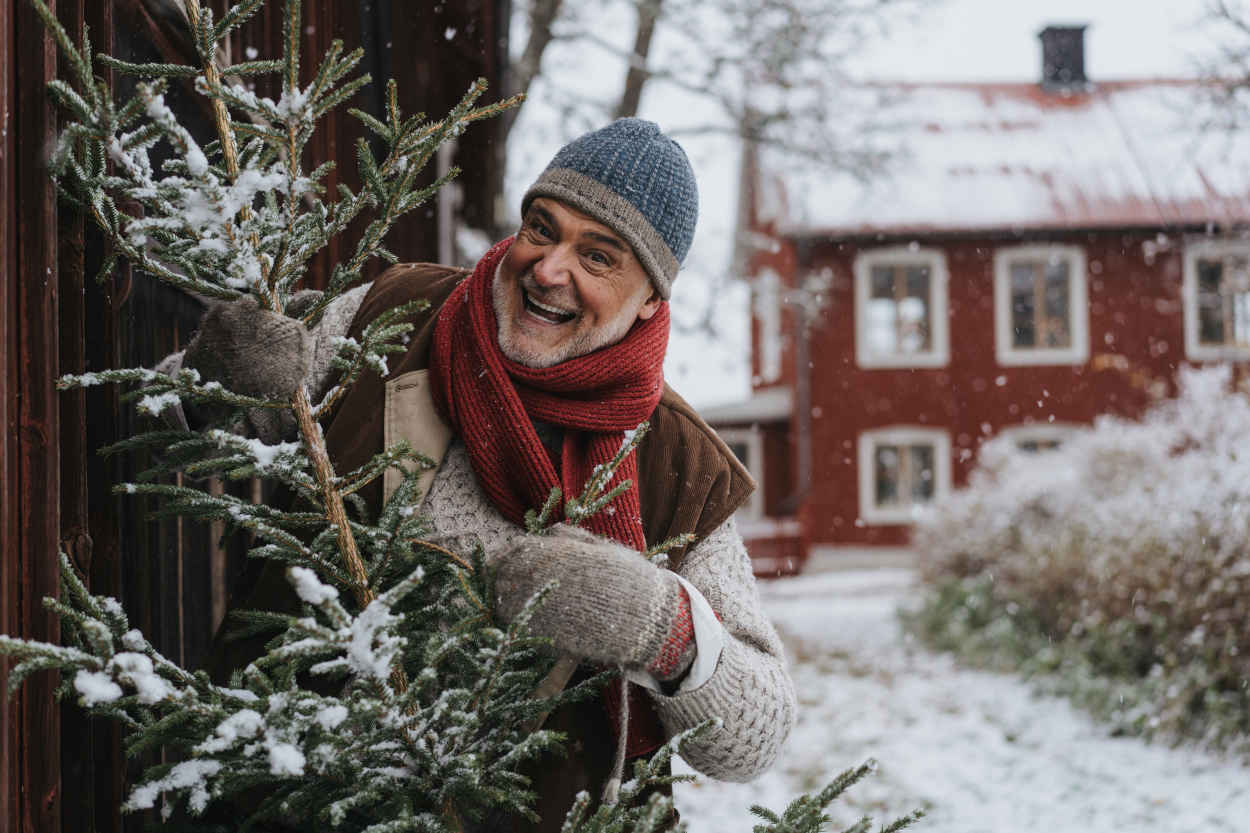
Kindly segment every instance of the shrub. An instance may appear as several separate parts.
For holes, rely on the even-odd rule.
[[[915,540],[930,589],[922,608],[905,616],[910,627],[929,643],[985,666],[1019,669],[1036,677],[1047,690],[1066,694],[1122,731],[1170,740],[1193,739],[1205,746],[1250,753],[1250,399],[1232,386],[1230,369],[1182,370],[1178,398],[1158,403],[1137,422],[1107,417],[1078,432],[1058,450],[1037,454],[1022,452],[1001,437],[985,444],[969,486],[937,505],[917,526]]]

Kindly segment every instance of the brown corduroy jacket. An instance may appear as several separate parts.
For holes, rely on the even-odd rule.
[[[666,385],[660,403],[649,420],[650,429],[638,446],[638,480],[645,535],[651,545],[680,534],[694,533],[699,540],[728,519],[745,502],[756,485],[733,453],[680,396]],[[373,372],[363,374],[332,416],[326,432],[327,443],[337,471],[348,471],[363,464],[383,449],[385,384],[389,380],[427,367],[436,313],[453,289],[468,272],[432,264],[402,264],[390,268],[373,283],[354,318],[348,336],[359,339],[365,327],[383,312],[416,299],[429,300],[430,306],[412,320],[416,328],[402,357],[390,361],[386,379]],[[375,482],[365,497],[375,507],[382,499],[381,482]],[[681,551],[670,553],[673,566],[680,562]]]

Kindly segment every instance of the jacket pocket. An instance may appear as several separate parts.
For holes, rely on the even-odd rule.
[[[422,369],[409,372],[385,383],[384,446],[388,447],[401,440],[407,440],[413,449],[431,459],[436,468],[425,469],[419,476],[415,505],[419,506],[426,496],[450,444],[452,432],[438,414],[432,398],[428,370]],[[384,500],[388,499],[403,480],[403,474],[392,466],[383,475]],[[410,472],[418,467],[410,461],[403,465]]]

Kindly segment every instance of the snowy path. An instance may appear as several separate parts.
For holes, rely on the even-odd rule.
[[[914,808],[925,807],[929,815],[912,829],[922,833],[1250,833],[1250,768],[1200,752],[1149,745],[1137,739],[1108,737],[1104,728],[1058,699],[1033,697],[1027,684],[1011,677],[958,669],[950,659],[906,644],[892,611],[907,597],[911,573],[901,569],[824,573],[762,585],[766,606],[787,644],[800,700],[800,720],[777,767],[752,784],[740,785],[708,781],[678,788],[677,801],[692,833],[747,833],[755,820],[745,809],[755,802],[779,811],[799,792],[823,786],[833,775],[872,756],[880,768],[831,807],[835,820],[844,824],[869,813],[879,825]]]

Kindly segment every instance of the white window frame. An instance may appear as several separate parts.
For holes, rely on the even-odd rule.
[[[1006,366],[1053,365],[1083,365],[1089,360],[1090,348],[1088,313],[1088,285],[1085,252],[1081,246],[1054,244],[1029,244],[1000,248],[994,253],[996,356],[998,364]],[[1071,346],[1062,348],[1022,348],[1014,346],[1012,320],[1010,263],[1016,259],[1047,260],[1057,257],[1069,260],[1070,297],[1069,302]]]
[[[858,366],[865,369],[888,368],[929,368],[946,366],[949,362],[948,293],[948,271],[944,252],[938,249],[907,246],[868,249],[858,253],[854,261],[856,356]],[[920,265],[928,267],[930,279],[931,349],[921,353],[885,353],[873,351],[868,341],[867,312],[870,297],[872,268],[879,265],[904,266]]]
[[[866,524],[910,524],[914,522],[916,513],[928,504],[913,504],[895,507],[880,507],[875,504],[875,450],[878,445],[932,445],[934,449],[934,501],[940,500],[951,493],[951,442],[949,433],[945,429],[917,426],[893,426],[861,432],[858,439],[859,503],[860,519]]]
[[[782,284],[780,275],[774,270],[765,268],[755,277],[754,296],[754,311],[758,324],[758,354],[760,380],[764,383],[776,382],[780,377],[782,344],[781,312]]]
[[[1186,357],[1195,360],[1241,360],[1250,359],[1250,345],[1205,345],[1199,342],[1198,290],[1198,260],[1204,257],[1222,257],[1232,254],[1240,254],[1250,257],[1250,241],[1225,239],[1204,239],[1186,242],[1183,259],[1183,281],[1182,290]]]
[[[1023,452],[1019,447],[1022,442],[1031,441],[1038,441],[1043,442],[1052,441],[1067,442],[1079,428],[1075,423],[1028,423],[1005,427],[998,432],[997,436],[1004,438],[1017,450]]]
[[[756,426],[746,428],[731,428],[717,429],[717,433],[725,444],[742,443],[746,446],[748,459],[742,462],[757,483],[757,487],[748,499],[738,510],[736,514],[737,519],[749,521],[758,520],[764,518],[764,484],[765,464],[761,431]]]

